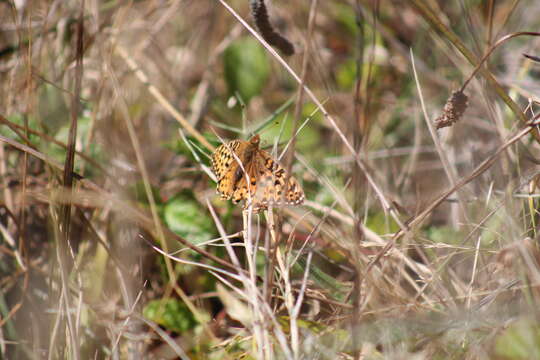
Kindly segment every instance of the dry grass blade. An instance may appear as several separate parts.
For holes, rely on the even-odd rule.
[[[24,134],[19,131],[25,130],[23,126],[11,122],[4,117],[0,115],[0,122],[6,125],[12,130],[31,147],[31,142]],[[98,169],[108,176],[111,180],[115,181],[114,180],[113,176],[99,163],[84,153],[75,149],[75,154],[86,161],[90,164]],[[31,129],[27,129],[29,134],[36,135],[48,142],[55,144],[67,150],[68,145],[42,132]],[[75,176],[80,179],[82,176]]]
[[[521,54],[525,57],[536,62],[540,63],[540,57],[527,54],[523,53],[525,54]]]

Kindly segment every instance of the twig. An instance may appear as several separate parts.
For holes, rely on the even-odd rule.
[[[65,164],[64,164],[62,184],[69,193],[73,193],[73,175],[75,156],[75,150],[77,135],[77,125],[80,109],[80,97],[83,69],[83,55],[84,15],[85,1],[83,0],[80,5],[79,17],[77,24],[77,32],[76,55],[75,78],[74,90],[71,99],[71,121],[69,130]],[[69,336],[71,344],[71,356],[76,360],[80,359],[80,349],[78,329],[72,319],[70,295],[68,289],[68,278],[67,259],[68,249],[72,254],[71,243],[71,213],[72,207],[70,202],[61,205],[59,212],[60,235],[57,242],[57,254],[62,285],[61,289],[64,309],[69,331]]]

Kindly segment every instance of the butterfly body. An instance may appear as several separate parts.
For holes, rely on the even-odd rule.
[[[249,141],[239,140],[234,140],[219,146],[212,155],[212,169],[217,178],[217,191],[223,200],[231,200],[235,203],[244,200],[246,209],[251,204],[254,211],[265,209],[271,204],[275,206],[290,205],[300,205],[304,199],[304,192],[294,177],[288,176],[284,168],[266,151],[259,148],[260,140],[259,135],[255,135]]]

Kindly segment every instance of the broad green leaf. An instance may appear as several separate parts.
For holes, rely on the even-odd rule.
[[[214,234],[214,227],[212,221],[200,207],[196,201],[187,196],[181,195],[167,202],[164,208],[164,218],[166,223],[171,230],[194,244],[198,244],[211,238]]]
[[[223,56],[224,64],[225,78],[231,94],[239,93],[243,101],[247,103],[252,97],[259,94],[267,82],[270,71],[270,65],[266,54],[263,48],[255,39],[246,37],[239,39],[230,45],[225,51]]]

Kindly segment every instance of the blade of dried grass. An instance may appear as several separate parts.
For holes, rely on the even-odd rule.
[[[252,217],[252,205],[242,212],[243,216],[243,233],[244,245],[248,266],[247,275],[242,271],[238,271],[244,287],[244,297],[248,300],[252,314],[251,318],[255,319],[252,325],[252,329],[258,358],[269,358],[271,346],[269,342],[269,337],[268,330],[266,326],[265,315],[262,311],[261,301],[264,301],[259,294],[257,286],[256,259],[256,252],[251,241],[252,237],[251,219]],[[209,209],[220,234],[226,245],[227,252],[236,266],[241,269],[239,261],[230,243],[222,225],[209,201],[207,199],[207,205]],[[242,163],[237,159],[240,165]]]
[[[79,189],[74,193],[69,195],[57,190],[52,198],[48,192],[28,192],[27,195],[45,203],[57,204],[68,201],[83,206],[90,206],[104,208],[114,208],[114,210],[124,214],[134,222],[138,224],[150,233],[155,234],[154,224],[151,215],[148,211],[137,207],[136,205],[120,199],[113,194],[103,190],[93,191]],[[165,227],[163,227],[164,233],[167,237],[175,240],[206,258],[232,270],[239,270],[236,266],[194,245]]]
[[[157,234],[157,237],[164,248],[166,253],[169,253],[167,241],[163,227],[159,218],[156,203],[151,189],[149,177],[139,141],[125,101],[120,90],[120,86],[116,78],[114,71],[109,67],[109,74],[119,101],[121,114],[125,122],[129,137],[133,147],[137,161],[138,167],[141,173],[146,195],[150,206],[150,210],[153,221],[153,228]],[[205,331],[212,339],[216,337],[205,322],[199,311],[192,303],[184,292],[177,284],[175,272],[169,258],[165,257],[165,263],[169,278],[169,285],[179,296],[193,313],[196,319],[200,321]]]
[[[58,301],[56,314],[52,330],[49,339],[48,356],[47,360],[51,360],[55,359],[55,352],[54,350],[56,345],[56,341],[59,334],[62,318],[61,313],[62,315],[63,299],[63,293],[61,293],[59,301]]]
[[[13,251],[16,260],[22,270],[26,271],[27,269],[26,265],[25,265],[17,246],[15,241],[8,230],[4,225],[0,223],[0,232],[2,235],[4,240],[6,241]]]
[[[150,207],[150,211],[153,223],[153,229],[157,235],[158,239],[168,254],[168,246],[163,227],[159,218],[157,206],[150,183],[150,179],[136,130],[132,120],[125,100],[115,73],[109,63],[107,67],[110,79],[118,100],[120,113],[125,124],[132,147],[134,151],[138,169],[140,172],[146,196]],[[196,318],[202,318],[196,308],[190,302],[185,300],[187,297],[183,291],[177,284],[177,275],[169,258],[165,257],[165,265],[167,270],[169,287],[175,290],[175,291],[193,313]],[[126,307],[130,304],[124,304]]]
[[[309,11],[307,33],[305,41],[305,49],[302,55],[302,64],[300,76],[300,86],[298,87],[293,119],[293,125],[290,140],[286,147],[290,145],[284,165],[284,166],[289,177],[291,173],[298,131],[299,133],[299,126],[301,119],[305,91],[304,90],[304,86],[311,55],[312,39],[318,2],[317,0],[312,0]],[[288,190],[288,180],[286,177],[285,182],[286,186],[283,190],[283,198]],[[294,356],[299,356],[296,352]],[[287,147],[283,152],[287,151]]]
[[[149,245],[153,249],[157,252],[166,257],[167,257],[176,262],[188,265],[200,267],[217,273],[222,273],[227,276],[237,281],[241,281],[242,277],[224,269],[198,262],[183,259],[172,255],[167,253],[157,246],[153,244],[151,244],[148,240],[144,239]]]
[[[477,240],[477,244],[476,244],[474,260],[473,264],[473,268],[471,272],[471,276],[470,281],[468,285],[469,289],[468,290],[466,305],[466,307],[470,310],[473,293],[473,289],[474,281],[476,277],[478,263],[479,253],[481,241],[482,236],[479,236]]]
[[[142,295],[142,290],[139,291],[136,298],[132,302],[128,293],[129,293],[122,275],[118,268],[117,274],[120,279],[120,287],[122,295],[124,302],[127,306],[125,310],[126,310],[126,317],[122,324],[117,331],[118,332],[116,338],[113,343],[113,346],[111,350],[112,354],[116,352],[123,334],[124,329],[129,329],[131,323],[133,322],[129,320],[133,317],[140,322],[142,317],[137,316],[136,312],[136,305],[140,302]],[[137,347],[130,349],[135,351],[140,350],[140,347]],[[137,341],[135,340],[128,340],[131,341]],[[126,337],[129,338],[129,336]]]
[[[207,198],[207,208],[208,208],[220,235],[225,245],[229,257],[236,268],[239,274],[241,273],[240,269],[242,268],[238,258],[232,247],[224,228],[213,207]]]
[[[7,155],[4,142],[3,143],[0,138],[0,178],[2,183],[3,191],[3,197],[4,205],[11,213],[14,208],[14,198],[12,190],[9,185],[8,169],[7,164]],[[16,226],[14,217],[10,216],[7,223],[8,228],[11,230],[15,229],[15,225]],[[0,119],[4,119],[1,115]]]
[[[470,238],[479,230],[482,229],[483,225],[500,209],[501,209],[504,204],[502,201],[492,210],[477,224],[474,227],[461,242],[459,247],[447,245],[455,250],[447,256],[439,265],[438,269],[442,269],[449,264],[451,260],[459,251],[464,250],[468,250],[468,248],[463,248],[463,245],[467,243]],[[438,276],[434,276],[429,280],[425,281],[425,283],[421,290],[422,292],[426,290],[434,281],[438,281],[440,277]],[[417,299],[422,293],[418,293],[415,297]],[[434,273],[438,273],[438,270]]]
[[[256,279],[257,278],[256,269],[256,255],[257,249],[254,249],[252,243],[252,215],[253,217],[252,205],[249,205],[248,209],[242,211],[243,217],[243,237],[248,265],[249,281],[245,284],[247,293],[250,298],[250,303],[252,307],[253,315],[255,322],[253,325],[253,331],[257,347],[258,358],[271,359],[271,351],[270,336],[265,314],[263,312],[263,304],[266,304],[265,299],[259,296]],[[248,189],[248,195],[252,192]],[[251,199],[248,200],[251,204]]]
[[[483,63],[484,64],[495,49],[507,41],[513,38],[521,36],[540,36],[540,33],[536,32],[518,32],[510,34],[503,37],[490,47],[486,53],[481,59],[476,66],[474,70],[461,87],[460,91],[463,92],[467,85],[482,68]]]
[[[27,146],[7,137],[0,135],[0,141],[4,142],[21,151],[29,154],[43,161],[53,168],[62,172],[64,171],[64,167],[57,161],[41,152],[36,150],[31,147]]]
[[[283,255],[279,246],[278,234],[276,230],[276,225],[274,221],[273,209],[271,205],[265,213],[267,220],[271,240],[269,245],[272,249],[272,262],[277,263],[280,275],[280,282],[278,286],[282,288],[285,306],[289,314],[290,333],[292,354],[294,359],[298,359],[299,353],[298,331],[297,318],[293,313],[294,305],[293,298],[292,285],[290,277],[290,268],[288,260],[288,254]],[[275,264],[272,264],[274,267],[270,268],[270,275],[272,278]]]

